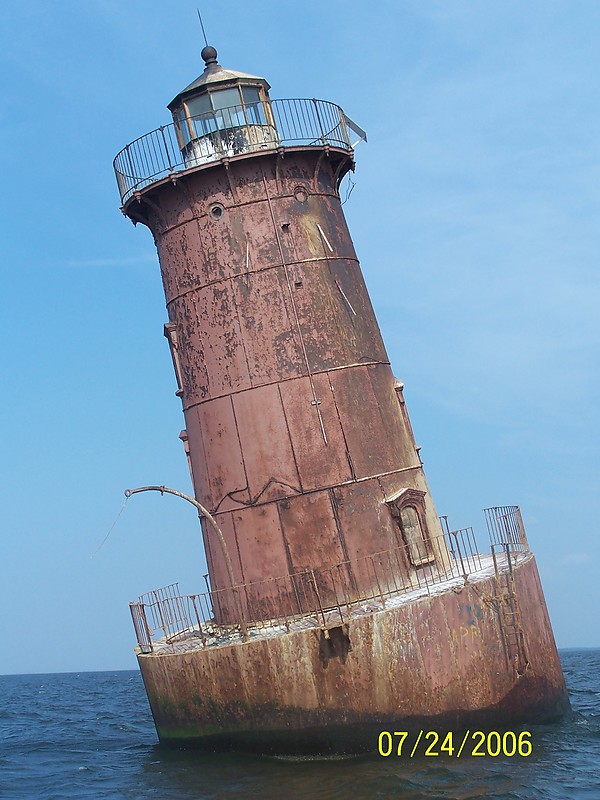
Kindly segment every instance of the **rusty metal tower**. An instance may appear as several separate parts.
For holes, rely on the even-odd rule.
[[[393,375],[341,207],[339,185],[354,163],[353,137],[365,135],[336,104],[314,99],[271,100],[266,79],[222,68],[213,47],[203,48],[204,72],[168,104],[174,121],[126,146],[114,160],[124,214],[151,229],[158,251],[168,311],[166,330],[185,418],[184,442],[196,498],[211,514],[202,523],[211,587],[203,605],[199,594],[183,598],[172,588],[132,605],[140,649],[140,662],[161,737],[176,729],[202,739],[204,727],[228,731],[261,727],[259,705],[283,707],[284,727],[322,724],[324,718],[340,723],[347,702],[357,718],[394,710],[393,690],[367,688],[398,654],[393,650],[398,624],[382,646],[386,665],[358,659],[354,679],[344,672],[345,700],[332,696],[325,667],[333,658],[341,669],[358,646],[350,630],[350,620],[384,610],[388,599],[456,579],[483,568],[468,533],[443,530],[429,492],[399,383]],[[219,673],[246,712],[232,721],[229,697],[213,695],[204,710],[194,712],[185,699],[193,694],[187,658],[204,659],[200,671],[217,686],[214,670],[238,625],[243,634],[238,658],[264,669],[278,647],[287,661],[317,659],[297,683],[317,685],[318,703],[305,686],[287,707],[275,679],[265,679],[271,689],[259,701],[260,686],[219,665]],[[164,635],[161,643],[173,656],[172,667],[182,688],[178,694],[151,658],[156,652],[150,612]],[[512,640],[499,634],[506,660],[518,673],[531,663],[517,626]],[[321,637],[309,658],[309,644],[284,645],[272,632],[310,629],[313,619]],[[518,510],[512,510],[496,544],[513,543],[517,550],[527,545]],[[457,672],[456,653],[443,668]],[[299,713],[306,701],[315,713]],[[416,703],[417,683],[408,693]],[[270,652],[263,651],[269,628]],[[173,717],[173,703],[184,709]],[[446,705],[457,702],[455,689]]]
[[[337,193],[341,180],[354,165],[350,135],[353,124],[337,105],[317,100],[270,100],[265,79],[224,69],[217,62],[215,48],[203,48],[204,73],[169,104],[175,123],[130,146],[117,157],[125,214],[151,228],[158,249],[169,317],[165,330],[170,346],[186,423],[184,438],[196,497],[212,512],[227,541],[237,582],[248,583],[346,563],[344,578],[349,596],[362,597],[374,578],[360,564],[361,557],[407,544],[397,568],[403,573],[435,558],[433,543],[442,532],[427,486],[403,400],[401,384],[394,379]],[[204,533],[212,589],[226,589],[229,580],[221,551],[207,526]],[[270,615],[282,600],[267,582],[251,613]],[[131,183],[126,176],[139,174],[146,159],[153,174]]]

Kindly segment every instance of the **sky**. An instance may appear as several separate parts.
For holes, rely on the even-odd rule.
[[[600,180],[600,5],[590,0],[383,1],[374,5],[353,0],[230,3],[203,6],[205,28],[223,66],[267,77],[273,98],[316,97],[337,102],[369,135],[357,148],[355,184],[344,208],[395,374],[405,382],[405,395],[434,501],[454,529],[472,525],[482,547],[487,541],[482,508],[518,503],[536,556],[558,647],[598,647],[598,467]],[[0,8],[0,59],[3,77],[0,222],[2,229],[1,443],[0,674],[135,668],[134,637],[127,603],[147,590],[178,581],[184,592],[202,591],[206,569],[195,509],[174,497],[143,493],[123,504],[126,487],[155,484],[192,491],[179,433],[184,425],[163,325],[167,319],[156,253],[149,230],[133,226],[121,213],[111,160],[126,143],[170,121],[166,104],[203,70],[196,2],[23,0]]]

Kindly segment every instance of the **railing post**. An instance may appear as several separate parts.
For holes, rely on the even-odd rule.
[[[369,556],[369,560],[370,560],[373,572],[378,589],[383,608],[386,609],[386,603],[379,579],[379,575],[378,575],[374,560],[373,561],[373,556]]]
[[[206,646],[206,638],[203,629],[198,610],[196,606],[196,595],[191,595],[190,597],[197,621],[202,643],[205,648]]]
[[[344,620],[338,595],[338,589],[335,577],[333,570],[335,568],[328,568],[327,570],[330,576],[332,584],[337,608],[340,618],[342,625],[344,622]]]
[[[144,603],[134,602],[129,604],[135,631],[138,643],[143,652],[147,647],[152,654],[154,650],[151,632],[146,617]],[[144,637],[141,635],[143,629]]]
[[[161,606],[161,602],[155,589],[151,591],[154,596],[159,618],[160,618],[161,626],[163,630],[165,638],[165,644],[168,638],[167,626],[164,619]]]
[[[530,550],[529,545],[524,525],[522,518],[521,511],[519,505],[516,508],[516,513],[517,523],[520,534],[521,541],[528,552]]]
[[[171,163],[170,155],[164,131],[164,126],[160,126],[159,130],[160,130],[162,137],[168,164],[170,174],[173,170],[173,167]]]
[[[327,144],[321,119],[319,112],[318,106],[318,102],[314,97],[312,100],[315,109],[315,113],[319,124],[320,133],[320,137],[323,144]]]
[[[290,625],[287,612],[285,610],[285,604],[288,600],[284,599],[279,581],[276,578],[275,581],[279,603],[280,612],[283,613],[284,625],[288,634],[290,631]]]
[[[510,543],[505,543],[503,547],[503,548],[505,552],[507,561],[508,569],[509,574],[512,576],[512,569],[511,550]]]
[[[131,184],[128,189],[126,194],[131,193],[135,188],[137,184],[137,179],[131,157],[130,150],[130,146],[128,145],[125,150],[125,152],[131,175],[126,177],[131,177]]]
[[[310,574],[312,579],[313,587],[317,601],[319,611],[320,611],[323,624],[325,627],[325,618],[320,596],[318,589],[314,570],[310,570]]]
[[[466,571],[461,550],[460,545],[458,541],[458,533],[459,532],[455,531],[451,533],[455,537],[456,546],[459,557],[464,581],[467,583],[468,579],[468,572]]]
[[[352,146],[346,122],[346,117],[342,109],[337,105],[337,112],[339,116],[340,120],[340,124],[342,128],[343,136],[345,143],[350,147]]]
[[[498,572],[498,567],[495,550],[496,545],[492,543],[490,548],[493,562],[494,570],[496,578],[498,578],[499,573]]]

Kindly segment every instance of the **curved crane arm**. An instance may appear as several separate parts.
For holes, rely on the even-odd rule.
[[[202,517],[204,517],[214,530],[217,535],[225,562],[227,572],[230,583],[230,587],[233,591],[240,620],[240,626],[244,640],[247,640],[247,630],[239,598],[235,589],[235,581],[232,564],[227,545],[222,532],[214,518],[207,509],[194,498],[179,491],[167,487],[163,486],[148,486],[131,489],[126,489],[124,492],[126,498],[130,497],[134,494],[149,491],[158,491],[162,494],[166,493],[174,495],[183,499],[189,502],[196,507]]]

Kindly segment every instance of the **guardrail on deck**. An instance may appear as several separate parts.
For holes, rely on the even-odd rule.
[[[521,514],[520,507],[514,506],[501,506],[484,509],[484,513],[491,545],[510,545],[513,550],[528,550],[529,546]]]
[[[118,153],[113,163],[123,206],[137,192],[164,178],[186,170],[236,155],[273,150],[283,147],[312,145],[319,146],[328,145],[349,151],[353,150],[348,131],[347,119],[342,109],[331,102],[313,99],[281,99],[251,106],[236,106],[190,118],[194,137],[186,130],[186,140],[182,139],[173,122],[135,140]]]
[[[328,628],[346,623],[352,616],[382,608],[409,592],[430,592],[436,585],[454,578],[467,579],[484,568],[472,527],[451,532],[445,517],[441,517],[443,535],[426,542],[436,559],[411,570],[408,549],[404,546],[321,569],[307,570],[293,574],[197,594],[181,595],[177,584],[149,592],[130,605],[138,645],[143,653],[175,648],[188,640],[207,646],[243,640],[257,636],[300,629],[304,626]],[[512,554],[529,550],[518,506],[485,509],[496,571],[499,565],[494,552],[501,547],[509,562]],[[227,618],[230,609],[240,609],[246,624],[241,632],[238,620]]]

